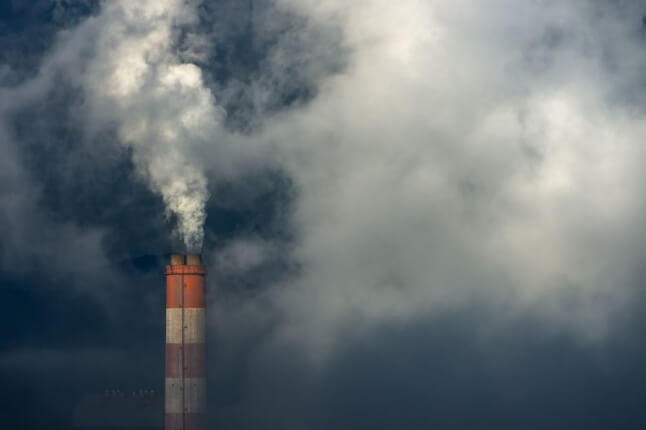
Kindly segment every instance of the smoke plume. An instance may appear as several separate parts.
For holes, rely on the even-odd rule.
[[[204,165],[195,154],[203,146],[216,139],[224,114],[222,109],[218,108],[209,89],[204,86],[201,70],[193,64],[181,62],[173,52],[174,32],[178,25],[187,25],[197,20],[192,5],[182,0],[173,0],[133,2],[124,0],[104,3],[103,10],[97,20],[96,55],[87,66],[87,72],[83,77],[92,116],[104,123],[116,122],[120,141],[132,149],[132,156],[139,173],[156,193],[162,196],[169,214],[177,218],[177,231],[189,251],[200,251],[204,237],[205,205],[208,198],[207,178]]]
[[[643,80],[636,71],[645,67],[640,9],[635,2],[621,1],[605,8],[600,2],[468,1],[451,2],[407,0],[395,3],[378,0],[361,2],[280,0],[274,4],[306,19],[310,26],[301,31],[308,47],[327,46],[345,58],[342,70],[317,79],[317,93],[310,102],[280,115],[268,116],[258,140],[278,143],[282,165],[299,193],[289,222],[296,238],[289,254],[302,270],[272,296],[287,319],[285,337],[318,344],[333,342],[350,326],[388,320],[404,320],[477,301],[494,301],[509,312],[540,314],[548,324],[570,327],[587,338],[600,338],[630,295],[628,279],[637,270],[643,235],[635,233],[644,209],[643,196],[643,105],[635,102],[627,88],[643,88]],[[306,69],[318,61],[294,49],[294,34],[275,46],[263,74],[272,83],[295,63]],[[325,35],[335,31],[343,37],[336,49],[333,36]],[[310,29],[316,27],[331,29],[322,36]]]
[[[361,320],[367,325],[387,319],[406,319],[478,300],[494,301],[512,313],[537,313],[552,323],[577,327],[591,337],[599,337],[630,296],[629,280],[635,275],[643,250],[640,222],[644,215],[643,182],[643,103],[634,95],[643,89],[643,29],[638,2],[616,1],[611,9],[596,1],[574,2],[495,0],[486,4],[470,1],[369,0],[364,2],[291,0],[254,1],[250,8],[231,1],[104,1],[96,15],[61,33],[35,78],[11,91],[36,100],[61,77],[82,90],[83,103],[76,113],[87,143],[111,126],[130,153],[138,174],[162,199],[189,251],[202,248],[207,199],[220,179],[254,175],[256,166],[281,172],[291,205],[281,216],[281,237],[256,237],[254,230],[225,243],[231,258],[215,258],[223,271],[252,272],[280,260],[286,273],[262,288],[260,303],[269,303],[280,313],[286,338],[307,342],[333,342],[348,321]],[[226,53],[234,44],[242,61],[229,65]],[[224,318],[238,308],[214,313]]]
[[[38,424],[11,428],[51,428],[48,400],[62,398],[60,387],[77,391],[113,380],[161,382],[164,296],[158,276],[167,260],[149,255],[166,251],[169,224],[191,252],[203,248],[208,269],[209,347],[218,353],[208,361],[214,429],[409,428],[644,428],[644,315],[646,124],[646,30],[642,0],[396,0],[38,0],[8,2],[34,14],[30,32],[7,24],[0,6],[0,295],[7,307],[0,351],[0,378],[8,387],[0,401],[38,419]],[[29,387],[46,387],[47,398],[34,405]],[[61,21],[41,27],[53,9]],[[23,45],[38,51],[22,61]],[[18,414],[9,406],[8,422]]]

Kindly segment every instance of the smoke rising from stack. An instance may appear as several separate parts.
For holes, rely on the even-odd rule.
[[[267,294],[284,316],[293,338],[307,342],[333,338],[338,322],[359,315],[368,323],[386,318],[403,318],[469,302],[475,294],[544,314],[550,322],[572,324],[591,334],[604,330],[609,315],[620,306],[629,290],[622,288],[643,253],[640,221],[643,217],[643,137],[642,102],[634,97],[642,81],[645,60],[637,3],[621,2],[607,10],[600,2],[541,2],[496,0],[492,3],[403,0],[396,5],[380,0],[349,3],[339,0],[320,2],[285,0],[262,2],[269,12],[253,21],[266,26],[253,32],[259,39],[274,31],[274,40],[260,40],[256,46],[269,47],[258,75],[240,85],[246,98],[256,102],[259,127],[245,142],[250,148],[232,152],[222,144],[233,137],[222,128],[224,113],[205,84],[199,67],[180,61],[173,48],[175,27],[196,22],[195,3],[172,1],[104,2],[100,13],[62,35],[37,77],[17,90],[37,100],[53,83],[57,71],[81,86],[86,96],[82,120],[87,120],[86,133],[114,124],[120,140],[130,149],[138,172],[164,200],[168,213],[178,219],[178,233],[190,250],[201,246],[209,181],[236,157],[252,154],[265,165],[278,166],[293,186],[293,205],[281,221],[293,240],[288,247],[270,237],[245,237],[226,244],[232,264],[222,269],[244,273],[278,255],[299,267],[284,284]],[[262,110],[264,100],[287,102],[296,69],[313,81],[312,98],[274,115]],[[576,297],[574,311],[559,298]],[[256,148],[272,148],[272,158]],[[224,44],[235,38],[224,34]]]
[[[96,46],[97,55],[90,63],[84,81],[93,115],[100,116],[102,122],[117,122],[120,141],[132,149],[132,156],[138,172],[155,192],[161,194],[169,215],[177,217],[177,232],[189,252],[196,252],[201,249],[204,235],[205,205],[208,195],[205,167],[196,154],[200,148],[216,140],[224,113],[217,105],[211,93],[204,85],[201,70],[193,64],[182,63],[173,52],[174,28],[180,24],[189,24],[197,19],[191,3],[180,0],[150,0],[138,2],[123,1],[105,3],[99,22]]]
[[[623,299],[643,290],[645,134],[643,80],[646,60],[640,20],[644,3],[587,1],[579,2],[496,0],[485,2],[456,0],[348,1],[271,0],[264,3],[302,17],[306,24],[296,25],[257,15],[257,21],[281,30],[278,44],[256,43],[257,51],[273,50],[244,95],[260,104],[268,91],[279,102],[296,69],[313,80],[311,98],[255,120],[264,124],[249,139],[273,145],[289,190],[289,206],[280,216],[289,244],[251,228],[235,238],[216,237],[217,264],[207,260],[213,282],[224,272],[226,280],[210,298],[209,324],[221,350],[209,361],[226,369],[241,369],[242,404],[237,413],[255,422],[229,424],[235,429],[267,427],[266,415],[276,414],[275,429],[294,411],[293,427],[308,428],[306,414],[315,429],[330,407],[390,428],[373,409],[373,399],[392,399],[393,405],[425,413],[428,399],[449,412],[438,416],[446,424],[451,411],[464,409],[464,388],[451,380],[468,374],[466,389],[476,381],[485,406],[492,393],[520,393],[519,415],[541,405],[558,412],[570,403],[572,390],[551,398],[563,385],[546,381],[579,368],[571,388],[606,387],[611,375],[613,392],[625,392],[641,359],[639,337],[609,336],[618,368],[599,369],[608,356],[582,350],[570,360],[561,345],[570,333],[575,343],[624,326],[627,315],[641,315],[639,295],[633,308],[622,308]],[[0,102],[5,108],[28,96],[36,106],[50,94],[57,74],[83,90],[84,102],[77,129],[88,132],[110,124],[131,154],[141,177],[164,198],[170,215],[179,222],[178,231],[199,232],[204,194],[215,183],[211,176],[231,155],[220,150],[222,113],[217,107],[228,95],[215,89],[216,100],[200,89],[200,72],[174,55],[168,21],[192,23],[194,6],[164,1],[126,2],[104,0],[101,10],[77,27],[67,27],[36,76],[14,90],[1,90]],[[107,249],[100,229],[124,237],[123,216],[92,222],[99,232],[89,241],[86,227],[66,218],[68,228],[32,229],[51,215],[39,205],[23,206],[23,182],[53,174],[64,176],[67,165],[86,163],[74,153],[45,165],[55,173],[25,166],[25,179],[11,174],[24,160],[4,151],[0,159],[3,195],[1,248],[31,271],[32,260],[54,268],[67,259],[70,272],[78,273],[80,257],[96,262]],[[321,349],[336,355],[343,369],[330,386],[327,378],[288,384],[300,378],[298,352],[322,358]],[[102,289],[115,298],[114,286],[127,287],[136,314],[155,315],[157,311],[138,284],[79,282],[64,274],[61,289],[75,284],[85,292]],[[53,359],[93,374],[107,367],[104,351],[74,359],[58,352]],[[41,350],[39,337],[33,353],[10,352],[11,369],[30,360],[38,376],[54,355]],[[199,114],[195,129],[182,126],[182,113],[201,104],[181,99],[203,95],[211,99],[201,111],[215,112],[215,117]],[[528,398],[516,376],[530,369],[541,388]],[[427,391],[402,387],[401,381],[434,381],[436,369],[448,370]],[[464,338],[434,318],[444,312],[454,315]],[[25,248],[55,249],[56,259],[25,257]],[[0,145],[22,151],[25,142],[1,131]],[[510,324],[514,316],[530,313],[535,332]],[[38,139],[57,145],[66,139],[41,128]],[[498,342],[487,337],[490,326],[511,333]],[[380,345],[357,357],[347,346]],[[607,411],[609,397],[595,396],[594,406]],[[341,62],[320,66],[326,50]],[[127,309],[111,301],[107,308],[122,315]],[[635,410],[623,397],[610,405]],[[74,346],[103,339],[92,333]],[[374,371],[358,372],[356,364],[368,362]],[[70,182],[89,183],[89,176],[75,175]],[[345,419],[331,422],[352,428],[356,421]],[[264,223],[265,208],[250,208]],[[88,143],[113,149],[102,140],[86,139]],[[454,391],[436,393],[444,380]],[[578,401],[583,415],[595,407]],[[363,407],[347,408],[348,395]],[[308,25],[325,29],[308,35]],[[257,28],[253,37],[263,38],[267,32]],[[481,316],[488,303],[496,312]],[[200,154],[206,141],[215,148]],[[124,330],[135,343],[137,331]],[[336,50],[335,37],[348,51]],[[338,31],[327,31],[325,24],[332,22]],[[283,362],[287,372],[274,372]],[[117,193],[98,186],[96,192]],[[225,33],[223,44],[235,40]]]

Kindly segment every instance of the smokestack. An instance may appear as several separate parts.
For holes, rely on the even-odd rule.
[[[187,255],[173,254],[166,269],[167,304],[166,309],[166,368],[165,391],[165,430],[205,430],[206,387],[205,344],[205,268],[202,264],[200,255],[191,254]]]

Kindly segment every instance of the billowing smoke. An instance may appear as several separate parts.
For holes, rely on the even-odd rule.
[[[643,328],[645,231],[646,33],[642,0],[361,0],[37,0],[46,5],[92,4],[91,11],[67,23],[26,74],[0,62],[0,270],[45,267],[42,284],[102,291],[114,316],[112,324],[71,295],[46,294],[43,301],[11,289],[6,301],[24,305],[9,309],[9,356],[0,357],[0,368],[11,369],[33,357],[34,378],[56,389],[42,374],[42,348],[52,344],[49,327],[31,340],[35,353],[14,352],[15,333],[58,320],[61,340],[73,347],[115,345],[125,352],[108,361],[127,363],[135,381],[147,372],[155,382],[163,372],[157,346],[163,339],[159,271],[148,271],[148,290],[138,275],[114,281],[88,262],[112,267],[116,258],[166,251],[153,242],[137,248],[140,235],[114,247],[108,239],[126,236],[163,210],[188,250],[199,250],[204,238],[209,276],[209,336],[218,355],[208,362],[218,395],[209,407],[226,428],[452,428],[547,428],[594,428],[576,421],[577,413],[602,427],[635,415],[645,422],[637,376],[644,370]],[[98,166],[128,176],[113,190],[87,172]],[[16,375],[5,399],[31,397],[23,375]],[[495,415],[506,418],[513,411],[523,418],[503,426],[486,421]],[[146,234],[164,236],[164,220],[155,218]],[[51,179],[69,184],[64,194],[41,185]],[[106,203],[87,198],[94,192],[112,195],[109,217]],[[106,326],[115,324],[131,340],[123,344]],[[73,368],[71,375],[99,375],[95,361],[85,372]],[[143,338],[146,359],[133,359]],[[257,201],[252,196],[265,186],[272,191]],[[39,312],[44,301],[56,303],[51,312]],[[54,362],[78,363],[56,354]],[[61,156],[68,146],[84,150]],[[76,185],[85,189],[77,203]],[[146,215],[131,223],[131,213]],[[389,404],[381,414],[375,404]]]
[[[116,122],[121,142],[132,148],[132,154],[139,173],[163,198],[169,214],[176,217],[178,233],[189,251],[200,251],[204,237],[205,207],[208,196],[205,166],[196,155],[200,148],[216,139],[224,114],[222,109],[218,108],[209,89],[204,86],[201,70],[193,64],[182,63],[173,52],[174,31],[178,25],[188,25],[196,19],[192,5],[182,0],[153,0],[138,2],[124,1],[104,2],[102,14],[97,18],[96,55],[89,64],[83,78],[92,114],[103,122]]]
[[[636,71],[646,68],[639,5],[623,0],[605,8],[600,2],[470,1],[367,1],[363,2],[282,0],[275,3],[307,18],[307,22],[336,29],[343,38],[339,55],[348,54],[343,69],[318,81],[318,93],[310,103],[269,119],[259,139],[279,142],[283,165],[299,192],[291,222],[296,238],[290,256],[300,263],[301,272],[274,295],[289,322],[285,337],[319,344],[334,341],[347,327],[387,320],[403,320],[475,302],[494,301],[510,315],[520,312],[541,315],[546,323],[574,327],[593,339],[602,336],[629,295],[627,280],[638,266],[642,235],[634,233],[643,214],[643,103],[637,104],[627,88],[643,88],[643,80]],[[273,51],[273,76],[290,69],[289,64],[315,63],[306,54],[294,55],[290,37]],[[319,35],[311,39],[311,46],[334,45]]]
[[[474,1],[368,0],[363,2],[292,0],[254,1],[251,9],[233,1],[207,2],[172,0],[104,1],[97,15],[62,33],[36,78],[22,85],[22,93],[43,94],[59,74],[82,89],[86,101],[77,116],[87,137],[114,126],[119,141],[130,150],[139,175],[162,197],[188,249],[201,248],[208,195],[219,179],[253,174],[252,164],[279,171],[288,182],[291,207],[282,214],[281,240],[248,232],[226,243],[224,257],[216,258],[222,271],[255,272],[278,256],[288,269],[277,285],[263,285],[260,302],[280,311],[285,338],[308,342],[332,342],[349,321],[369,324],[386,319],[407,319],[479,300],[495,302],[510,313],[535,313],[556,324],[566,323],[593,337],[602,335],[630,295],[629,284],[643,253],[643,168],[644,103],[634,95],[643,90],[643,30],[638,2],[616,1],[610,8],[597,1],[572,2],[496,0],[487,3]],[[226,47],[237,43],[246,59],[213,79],[226,65]],[[213,30],[203,29],[197,9],[224,12]],[[241,310],[233,307],[213,313],[224,319]],[[229,27],[247,27],[247,22],[257,26],[241,36]],[[254,15],[228,24],[228,13]],[[253,124],[242,132],[231,132],[242,124]],[[230,109],[227,119],[220,101]],[[178,36],[189,27],[189,37]]]

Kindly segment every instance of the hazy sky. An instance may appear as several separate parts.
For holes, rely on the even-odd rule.
[[[645,206],[646,137],[646,4],[640,1],[462,0],[318,0],[42,0],[29,2],[8,0],[0,7],[0,297],[6,308],[0,320],[0,419],[16,428],[70,428],[74,407],[83,396],[109,388],[163,390],[164,263],[168,252],[202,249],[208,270],[209,412],[214,429],[351,429],[634,429],[646,426],[646,353],[644,305]]]

